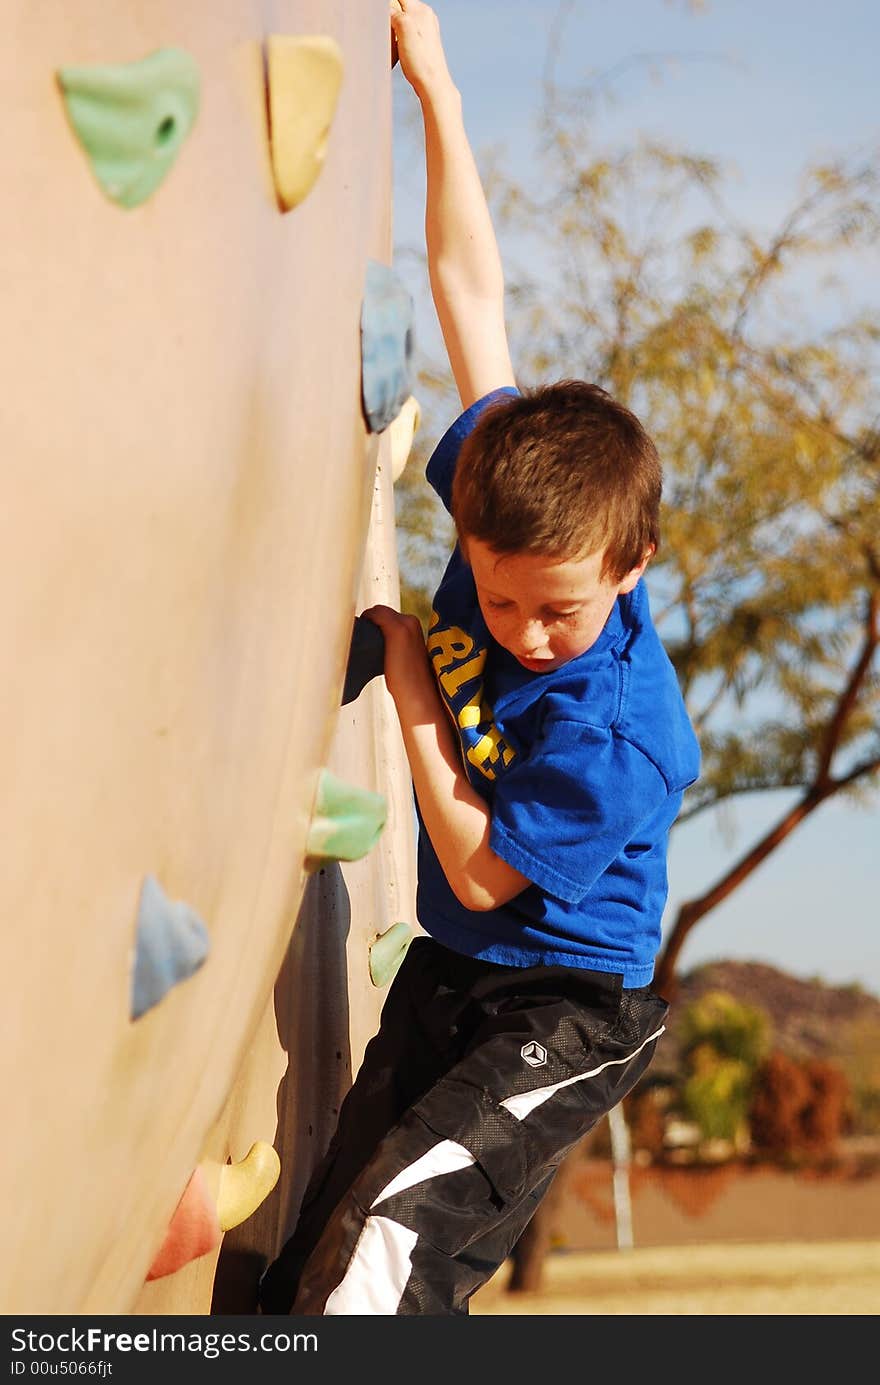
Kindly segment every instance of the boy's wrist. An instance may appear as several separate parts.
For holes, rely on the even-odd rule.
[[[441,720],[444,714],[442,701],[435,681],[426,659],[424,670],[420,667],[413,671],[405,683],[393,689],[392,694],[401,724],[414,725],[425,725]]]
[[[446,109],[458,113],[461,109],[461,95],[448,72],[415,89],[424,113],[442,114]]]

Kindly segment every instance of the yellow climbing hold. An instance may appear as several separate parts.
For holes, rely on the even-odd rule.
[[[281,208],[287,212],[304,200],[316,181],[323,165],[343,75],[342,53],[336,41],[328,36],[273,36],[267,40],[267,61],[272,165],[276,191]]]
[[[421,417],[420,406],[414,396],[410,395],[404,403],[399,413],[389,426],[391,453],[392,478],[395,483],[404,469],[410,453],[414,436],[420,425]]]
[[[224,1165],[221,1174],[217,1203],[217,1212],[220,1229],[227,1231],[243,1222],[254,1213],[276,1185],[281,1171],[280,1159],[273,1146],[263,1141],[257,1141],[251,1147],[244,1159],[231,1165]]]

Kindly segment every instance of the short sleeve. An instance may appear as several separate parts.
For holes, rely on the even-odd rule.
[[[437,445],[427,465],[426,476],[429,483],[438,495],[447,510],[451,512],[452,483],[459,452],[464,441],[473,430],[485,410],[506,397],[518,397],[519,391],[511,386],[504,386],[487,394],[468,407],[450,427]]]
[[[609,729],[568,721],[554,721],[524,760],[498,779],[493,800],[490,845],[494,852],[548,894],[572,905],[579,902],[637,833],[640,824],[657,812],[669,795],[662,773],[638,748]]]

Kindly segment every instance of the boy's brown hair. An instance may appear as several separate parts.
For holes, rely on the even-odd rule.
[[[504,397],[487,407],[463,444],[457,462],[452,491],[452,511],[460,540],[472,536],[503,554],[527,552],[575,560],[605,548],[602,577],[620,582],[659,542],[661,467],[656,448],[635,415],[597,385],[575,380],[567,380]]]

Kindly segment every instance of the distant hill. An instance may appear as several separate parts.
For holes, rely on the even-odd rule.
[[[798,1059],[810,1057],[837,1059],[846,1057],[851,1034],[876,1032],[878,1053],[880,1049],[880,998],[856,986],[832,986],[817,980],[804,980],[762,963],[721,961],[703,965],[682,976],[674,1006],[652,1070],[655,1076],[671,1073],[678,1066],[677,1019],[688,1004],[711,990],[724,991],[739,1001],[760,1008],[767,1015],[772,1027],[772,1047]]]

